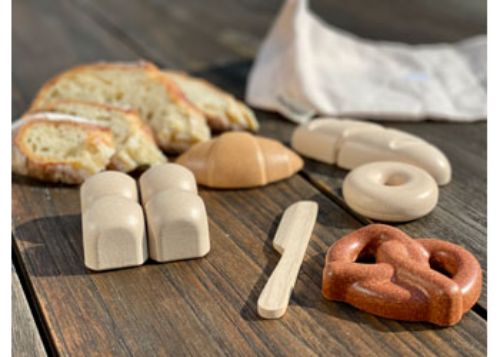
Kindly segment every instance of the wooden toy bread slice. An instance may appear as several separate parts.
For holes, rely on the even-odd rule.
[[[216,131],[221,131],[233,129],[239,129],[257,131],[259,126],[256,117],[250,108],[230,94],[224,91],[212,84],[200,78],[192,77],[185,73],[174,71],[162,71],[166,76],[174,81],[181,89],[190,101],[206,116],[209,126]]]
[[[198,183],[207,186],[217,188],[244,188],[260,186],[289,177],[301,169],[304,163],[301,158],[278,141],[241,132],[233,132],[224,134],[207,142],[196,145],[178,158],[177,163],[188,167],[194,174]]]
[[[51,116],[51,113],[40,113],[19,121],[13,128],[12,166],[14,173],[30,176],[41,180],[74,184],[83,182],[85,178],[105,169],[115,152],[115,148],[112,133],[110,129],[82,119],[69,116]]]
[[[80,188],[80,194],[81,212],[84,213],[97,201],[102,198],[108,196],[116,196],[128,199],[135,202],[138,202],[138,192],[136,182],[131,176],[117,171],[103,171],[86,179]]]
[[[148,251],[146,233],[146,228],[142,206],[135,201],[119,196],[108,195],[98,200],[86,211],[82,215],[82,222],[84,257],[85,267],[97,271],[142,265],[148,257]]]
[[[207,212],[203,201],[196,193],[175,189],[170,189],[153,195],[144,206],[147,219],[147,224],[149,244],[149,254],[152,259],[161,262],[197,258],[205,256],[210,251],[210,245]]]
[[[116,171],[105,171],[86,179],[80,188],[80,194],[84,256],[85,266],[96,271],[121,268],[140,265],[147,259],[148,255],[145,220],[143,210],[138,201],[138,192],[135,180],[126,174]]]
[[[134,109],[126,109],[98,103],[71,99],[61,99],[47,104],[41,111],[62,113],[79,116],[91,120],[108,127],[112,130],[117,150],[111,159],[109,168],[125,172],[129,172],[141,166],[150,166],[166,162],[166,158],[156,145],[151,130]]]
[[[195,193],[197,193],[197,189],[196,180],[192,172],[185,167],[174,163],[168,163],[152,167],[142,174],[139,181],[142,203],[145,204],[155,195],[161,193],[162,191],[174,189]]]
[[[161,73],[156,66],[146,61],[136,63],[100,63],[77,66],[60,74],[48,82],[40,89],[33,102],[30,110],[41,108],[58,99],[76,99],[134,108],[138,110],[141,116],[153,129],[156,141],[161,148],[168,151],[180,152],[192,145],[209,139],[210,133],[203,114],[190,104],[176,84]]]

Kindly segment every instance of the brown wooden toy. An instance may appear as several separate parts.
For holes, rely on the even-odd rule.
[[[197,183],[207,186],[217,188],[244,188],[262,186],[291,176],[302,168],[303,162],[299,156],[276,140],[252,135],[248,133],[238,132],[224,134],[214,139],[196,145],[178,158],[176,162],[187,167],[194,173]]]
[[[329,248],[323,273],[322,293],[324,297],[330,300],[344,301],[360,309],[379,316],[400,320],[417,321],[425,321],[444,326],[457,324],[462,317],[478,300],[482,284],[482,274],[480,265],[474,256],[462,247],[448,242],[436,239],[413,239],[399,229],[387,225],[372,224],[347,235],[336,242]],[[374,260],[373,264],[361,263],[370,259]]]

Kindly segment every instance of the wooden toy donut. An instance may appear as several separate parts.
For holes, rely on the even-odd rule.
[[[343,185],[343,197],[350,208],[366,217],[387,222],[397,222],[413,220],[423,216],[433,210],[438,200],[438,187],[434,179],[424,170],[412,165],[398,162],[374,162],[357,167],[346,176]]]

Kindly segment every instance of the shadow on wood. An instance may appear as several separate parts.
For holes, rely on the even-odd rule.
[[[38,218],[21,224],[13,228],[13,232],[16,240],[22,241],[22,253],[25,258],[38,266],[37,271],[29,272],[36,276],[46,276],[79,275],[87,274],[90,272],[84,267],[81,225],[81,215],[70,215],[53,216]],[[75,253],[70,255],[65,253],[69,249]],[[48,245],[52,246],[48,250]]]

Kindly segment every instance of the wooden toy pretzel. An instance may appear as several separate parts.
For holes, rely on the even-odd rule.
[[[459,322],[461,318],[477,301],[481,292],[482,276],[480,265],[473,255],[461,247],[451,243],[435,239],[413,239],[398,229],[384,224],[372,224],[347,235],[336,242],[329,248],[323,273],[322,293],[326,299],[346,302],[360,309],[379,316],[394,319],[412,321],[427,321],[441,326],[453,325]],[[368,260],[374,264],[367,264]]]

